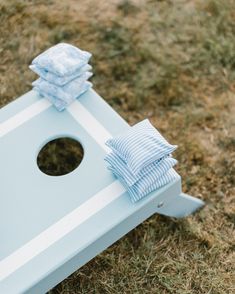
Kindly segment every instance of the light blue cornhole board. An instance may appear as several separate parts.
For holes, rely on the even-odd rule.
[[[4,294],[19,293],[43,293],[50,289],[150,216],[156,213],[179,218],[188,215],[203,205],[202,201],[182,193],[180,176],[173,182],[153,192],[137,203],[133,204],[123,186],[107,169],[104,157],[109,150],[103,142],[130,127],[94,90],[90,90],[62,112],[58,112],[47,100],[40,98],[35,91],[30,91],[12,103],[0,110],[0,237],[0,293]],[[80,166],[71,173],[63,176],[55,177],[46,175],[39,170],[36,159],[41,148],[48,142],[56,138],[65,136],[77,139],[84,147],[84,157]]]

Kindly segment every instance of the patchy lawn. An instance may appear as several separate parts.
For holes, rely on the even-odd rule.
[[[1,0],[0,5],[0,86],[0,108],[32,88],[30,83],[37,77],[27,67],[35,56],[47,48],[61,41],[71,43],[93,53],[92,63],[94,70],[93,84],[96,91],[101,95],[131,124],[148,117],[169,141],[179,146],[175,156],[179,162],[177,169],[182,176],[184,192],[200,197],[206,201],[206,207],[194,215],[181,220],[170,219],[159,215],[153,216],[49,292],[52,293],[177,293],[181,294],[192,293],[230,294],[235,292],[234,266],[235,262],[235,237],[234,233],[235,213],[234,192],[235,174],[235,0],[164,0],[107,1],[95,0],[38,0],[33,1],[25,0]],[[42,157],[41,164],[46,167],[51,165]],[[69,163],[63,162],[67,169]]]

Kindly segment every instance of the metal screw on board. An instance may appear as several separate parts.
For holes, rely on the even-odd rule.
[[[164,204],[164,202],[162,201],[158,203],[157,206],[159,208],[161,208]]]

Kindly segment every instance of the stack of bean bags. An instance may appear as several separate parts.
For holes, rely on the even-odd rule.
[[[90,52],[83,51],[76,47],[65,43],[60,43],[50,48],[35,58],[29,68],[40,76],[37,80],[33,82],[33,88],[42,96],[48,99],[59,111],[63,110],[82,94],[92,87],[92,85],[88,80],[93,74],[89,71],[93,68],[88,63],[91,56]]]
[[[117,178],[123,183],[130,195],[132,202],[136,202],[151,192],[173,181],[179,177],[172,167],[178,162],[170,155],[178,146],[169,144],[157,130],[153,126],[150,122],[146,119],[132,127],[122,134],[108,140],[106,144],[112,151],[104,158],[108,163],[108,169],[112,171]]]

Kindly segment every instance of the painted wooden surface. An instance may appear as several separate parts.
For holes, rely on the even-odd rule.
[[[191,213],[203,205],[203,201],[182,193],[180,175],[176,181],[154,192],[135,204],[131,203],[129,197],[124,188],[107,169],[103,159],[108,150],[104,143],[107,139],[130,127],[94,90],[90,90],[61,113],[55,110],[47,100],[40,98],[36,92],[30,91],[13,102],[0,110],[0,177],[1,181],[0,206],[0,293],[42,293],[54,286],[154,213],[158,213],[175,217],[182,217]],[[71,173],[63,176],[55,177],[46,175],[39,170],[36,160],[38,153],[42,146],[53,139],[66,136],[76,139],[84,146],[84,157],[80,166]]]

